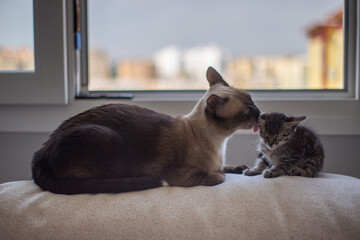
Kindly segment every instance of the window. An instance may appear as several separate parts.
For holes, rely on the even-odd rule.
[[[157,1],[145,2],[141,1],[87,0],[87,55],[87,91],[177,90],[203,90],[207,88],[205,77],[206,68],[210,65],[219,70],[231,85],[248,90],[308,90],[316,95],[321,90],[325,92],[347,92],[349,87],[344,75],[344,36],[343,31],[344,9],[342,0],[312,1],[288,1],[282,0],[270,1]]]
[[[0,4],[0,31],[2,36],[0,39],[0,71],[34,71],[34,38],[33,15],[33,5],[32,1],[26,0],[10,1],[12,0],[3,0]]]
[[[66,104],[68,101],[68,62],[66,22],[66,0],[60,1],[34,0],[1,0],[0,6],[0,104]]]

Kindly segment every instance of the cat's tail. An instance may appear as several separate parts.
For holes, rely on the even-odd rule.
[[[123,178],[109,179],[56,179],[52,174],[51,168],[45,158],[39,152],[35,152],[32,164],[32,173],[34,181],[42,190],[60,194],[68,194],[66,195],[89,193],[89,194],[102,193],[117,193],[144,190],[168,185],[163,180],[146,177]]]

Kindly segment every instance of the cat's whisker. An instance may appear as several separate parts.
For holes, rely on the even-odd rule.
[[[290,155],[288,151],[284,146],[281,146],[279,147],[281,151],[282,151],[284,155]]]

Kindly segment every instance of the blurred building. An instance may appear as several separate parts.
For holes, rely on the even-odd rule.
[[[171,45],[163,48],[158,51],[154,54],[154,59],[157,76],[160,78],[164,78],[171,79],[181,76],[182,70],[182,54],[181,50],[177,47],[173,45]]]
[[[112,77],[112,68],[111,61],[106,52],[102,50],[96,49],[90,49],[89,53],[88,64],[89,83],[88,86],[89,90],[105,90],[114,89],[115,85],[114,81]]]
[[[231,85],[244,89],[305,89],[305,75],[306,59],[302,56],[294,55],[296,56],[266,56],[244,57],[230,60],[227,65],[225,73],[227,80]]]
[[[208,45],[198,46],[188,49],[184,52],[183,61],[183,70],[186,75],[187,76],[201,83],[205,81],[205,74],[209,65],[220,71],[224,70],[225,54],[221,48],[214,44],[210,44]]]
[[[141,89],[150,90],[154,89],[154,80],[156,76],[155,69],[155,63],[151,60],[139,59],[141,60],[128,60],[122,61],[117,64],[116,71],[116,85],[121,89],[128,89],[137,90]]]
[[[126,60],[128,61],[123,61],[118,64],[117,67],[116,74],[117,78],[124,78],[143,79],[151,79],[155,78],[155,65],[152,61],[142,60]]]
[[[307,31],[307,36],[309,37],[308,46],[308,53],[309,63],[307,79],[307,87],[313,89],[339,89],[343,88],[343,23],[342,25],[343,14],[342,10],[340,10],[330,16],[324,23],[312,25]]]
[[[15,48],[9,47],[5,47],[7,48],[0,48],[0,71],[7,71],[22,70],[33,71],[34,69],[34,53],[33,48],[25,47]]]
[[[156,70],[158,87],[162,89],[206,89],[208,85],[205,79],[206,72],[208,67],[211,66],[220,71],[224,68],[224,63],[225,55],[223,50],[219,47],[213,44],[206,45],[202,45],[183,50],[175,46],[168,46],[160,50],[154,54],[154,59]]]
[[[111,76],[111,62],[108,56],[104,51],[97,49],[92,49],[90,50],[89,63],[89,77],[92,78],[110,78]]]

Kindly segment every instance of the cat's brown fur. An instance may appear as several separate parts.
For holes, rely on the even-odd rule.
[[[239,129],[250,129],[257,121],[260,112],[247,92],[230,87],[213,68],[209,68],[206,76],[211,87],[198,102],[192,112],[185,116],[173,117],[136,106],[120,104],[113,104],[96,107],[72,117],[59,126],[40,150],[35,153],[32,165],[33,176],[34,180],[42,189],[57,193],[67,194],[113,192],[121,192],[139,190],[161,186],[164,181],[172,186],[181,186],[186,187],[198,185],[215,185],[223,182],[225,178],[225,172],[232,172],[241,173],[244,167],[224,167],[226,141],[229,136]]]

